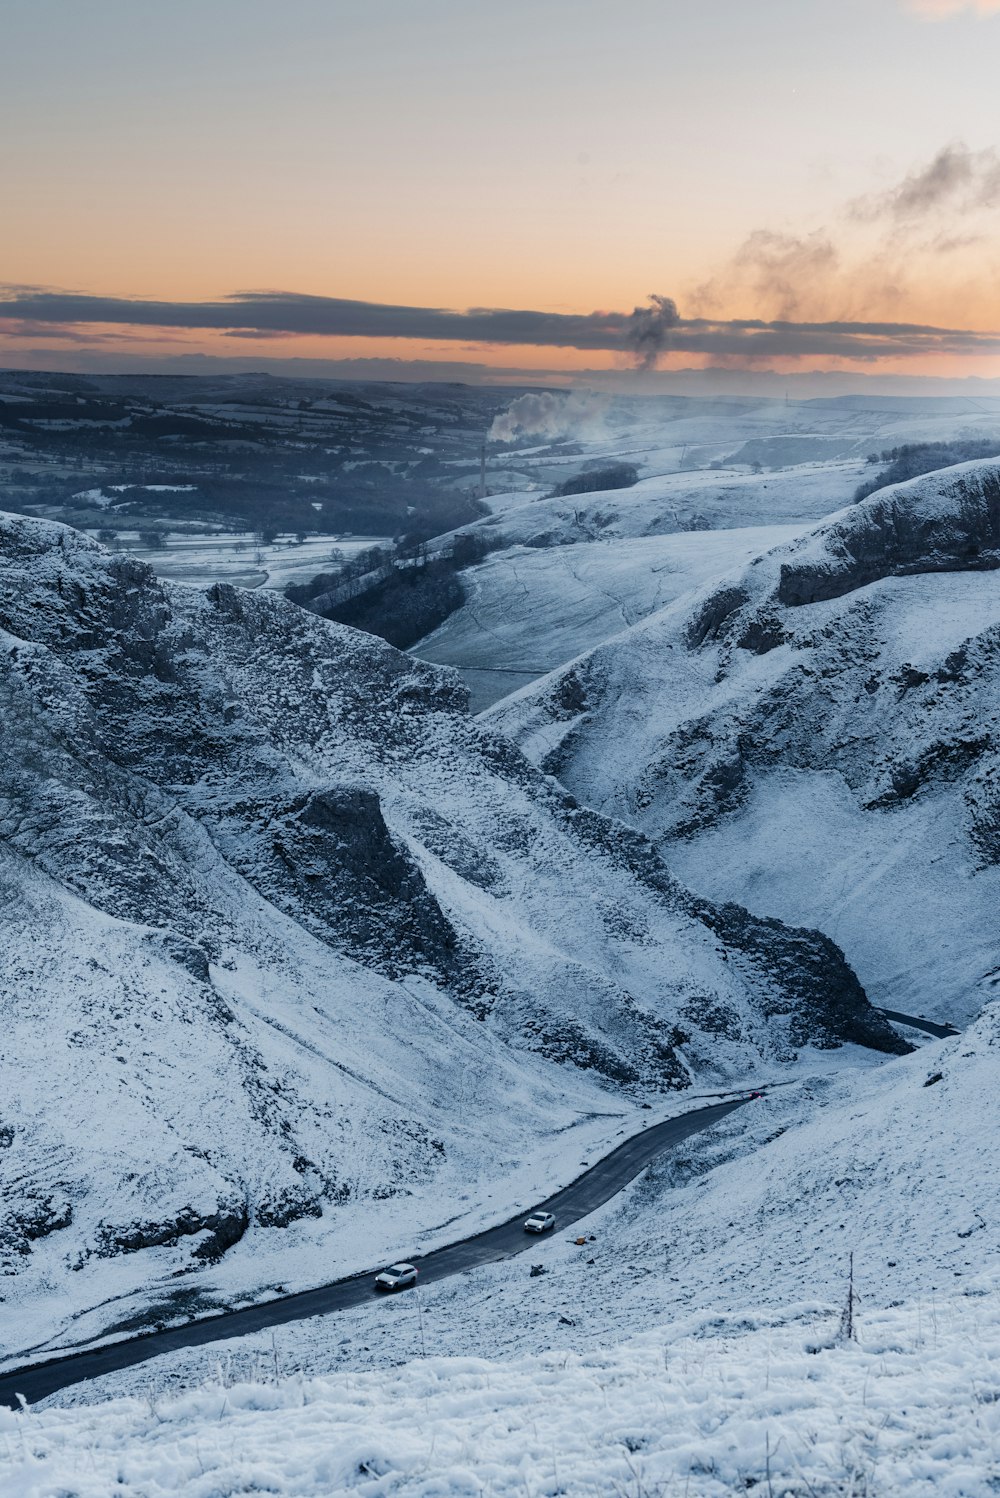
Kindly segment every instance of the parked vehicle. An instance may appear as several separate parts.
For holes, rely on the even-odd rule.
[[[555,1228],[555,1217],[551,1212],[538,1211],[533,1213],[524,1223],[524,1231],[531,1233],[542,1234]]]
[[[375,1288],[381,1291],[395,1291],[410,1287],[415,1286],[418,1278],[418,1271],[413,1265],[406,1263],[397,1263],[380,1272],[375,1278]]]

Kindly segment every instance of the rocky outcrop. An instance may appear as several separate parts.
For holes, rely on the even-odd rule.
[[[125,1225],[102,1224],[97,1231],[97,1252],[104,1256],[135,1253],[148,1248],[176,1245],[182,1238],[195,1238],[199,1240],[193,1249],[193,1258],[203,1262],[215,1262],[230,1248],[240,1241],[246,1232],[249,1220],[246,1204],[231,1201],[218,1203],[213,1210],[201,1211],[187,1205],[173,1218],[162,1221],[136,1222]]]
[[[781,604],[791,607],[837,598],[884,577],[938,571],[993,570],[1000,567],[1000,472],[991,464],[976,463],[882,491],[822,531],[822,555],[782,562],[777,597]]]

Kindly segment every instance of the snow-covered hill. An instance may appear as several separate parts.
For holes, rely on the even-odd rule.
[[[831,942],[693,895],[671,878],[646,840],[577,804],[498,735],[468,718],[457,680],[374,639],[314,618],[278,597],[217,586],[205,594],[157,581],[149,568],[56,525],[7,517],[0,522],[0,857],[5,923],[0,962],[4,1038],[0,1090],[4,1334],[9,1354],[209,1307],[237,1296],[328,1279],[398,1249],[398,1233],[454,1236],[564,1178],[581,1145],[606,1141],[645,1094],[781,1065],[798,1047],[852,1041],[899,1049]]]
[[[796,533],[802,525],[687,532],[537,549],[515,544],[463,573],[466,602],[439,627],[411,650],[420,659],[455,667],[470,690],[470,710],[479,711],[676,599]]]
[[[521,492],[490,496],[488,502],[494,514],[463,529],[474,533],[499,531],[509,543],[536,547],[583,545],[593,541],[662,536],[692,530],[735,529],[754,526],[806,525],[847,504],[861,480],[872,471],[860,460],[815,462],[773,472],[694,470],[656,472],[653,454],[654,472],[631,487],[564,496]]]
[[[267,1482],[279,1493],[533,1491],[731,1494],[773,1484],[773,1492],[988,1495],[995,1491],[1000,1332],[995,1275],[1000,1229],[995,1091],[1000,1009],[992,1003],[965,1035],[889,1064],[824,1072],[745,1108],[658,1165],[588,1220],[584,1246],[573,1243],[582,1224],[538,1247],[546,1273],[532,1278],[522,1258],[422,1288],[417,1294],[233,1343],[174,1354],[65,1392],[31,1415],[1,1415],[13,1480],[58,1493],[85,1447],[96,1494],[111,1473],[124,1492],[233,1491]],[[842,1326],[853,1253],[854,1337]]]
[[[1000,979],[995,926],[1000,882],[1000,766],[996,729],[1000,692],[1000,480],[995,463],[967,464],[886,490],[646,621],[494,709],[490,717],[581,799],[642,829],[658,843],[675,872],[715,898],[739,900],[757,912],[817,926],[839,941],[878,1003],[962,1020],[975,1012]]]
[[[552,441],[490,458],[490,516],[461,529],[497,547],[487,561],[462,573],[466,602],[430,636],[411,647],[414,655],[457,668],[472,691],[473,710],[481,710],[678,597],[684,588],[702,584],[821,520],[850,503],[860,484],[878,471],[869,458],[902,442],[941,440],[995,441],[1000,423],[1000,406],[950,401],[822,401],[788,404],[779,401],[623,400],[565,397],[564,407],[571,443]],[[631,486],[562,496],[552,487],[584,470],[627,464],[640,474]],[[554,396],[545,405],[546,416],[559,417]]]

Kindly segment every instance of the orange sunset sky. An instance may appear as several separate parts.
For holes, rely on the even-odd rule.
[[[996,105],[1000,0],[615,0],[510,0],[501,7],[462,0],[173,0],[6,0],[0,64],[0,281],[0,365],[88,370],[256,367],[392,368],[402,378],[468,366],[469,378],[573,377],[705,367],[1000,378],[1000,117]]]

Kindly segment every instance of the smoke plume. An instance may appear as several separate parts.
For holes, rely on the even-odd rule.
[[[679,326],[681,320],[676,303],[672,298],[656,294],[650,294],[647,307],[636,307],[630,316],[625,330],[624,341],[635,356],[640,368],[646,370],[655,368],[659,354],[669,348],[669,334]]]
[[[944,147],[927,166],[910,174],[888,191],[855,200],[850,206],[851,215],[860,222],[886,219],[900,223],[911,223],[942,211],[966,213],[1000,206],[1000,157],[994,149],[973,151],[961,141]]]
[[[553,440],[571,436],[585,440],[597,440],[605,435],[604,417],[608,404],[607,398],[585,393],[576,392],[566,395],[550,392],[522,394],[494,418],[487,439],[492,442],[511,442],[519,438],[536,437]]]

